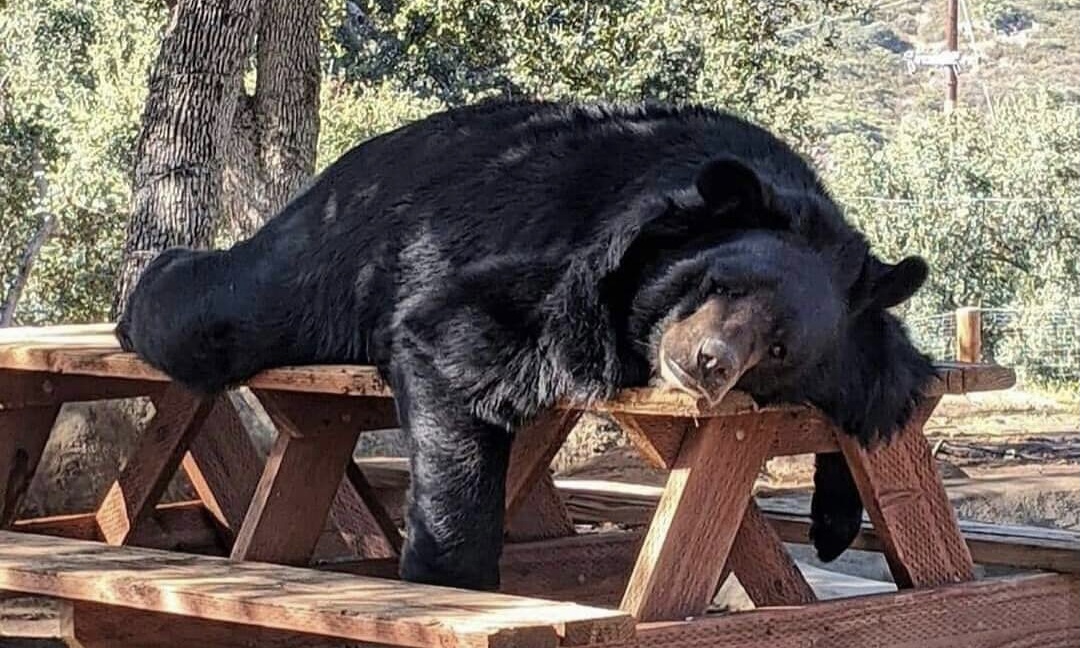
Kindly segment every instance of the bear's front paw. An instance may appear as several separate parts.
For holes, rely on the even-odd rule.
[[[497,591],[500,586],[500,577],[497,565],[478,564],[482,561],[472,560],[466,556],[444,556],[424,555],[407,547],[403,553],[400,566],[400,578],[409,582],[481,591]]]
[[[861,511],[855,515],[835,512],[820,514],[813,517],[809,532],[809,536],[814,546],[819,559],[824,562],[830,562],[838,558],[851,544],[861,529]]]

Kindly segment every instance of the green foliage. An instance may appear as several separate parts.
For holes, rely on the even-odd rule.
[[[1080,381],[1080,294],[1077,290],[1078,280],[1070,289],[1060,285],[1048,284],[1031,296],[1029,301],[1037,306],[1019,310],[999,322],[991,316],[989,328],[984,324],[984,334],[988,340],[989,357],[1002,364],[1017,367],[1023,379],[1048,386],[1066,385]],[[1080,389],[1073,393],[1080,396]]]
[[[100,321],[106,316],[129,204],[131,157],[146,89],[147,71],[157,48],[158,33],[164,22],[163,8],[135,0],[13,0],[0,15],[0,76],[3,80],[0,117],[0,175],[6,179],[0,191],[0,292],[5,292],[16,262],[39,223],[35,219],[36,194],[31,173],[31,149],[36,147],[45,165],[49,193],[43,207],[57,216],[59,227],[40,255],[16,316],[16,322]]]
[[[1080,109],[1042,92],[999,102],[995,117],[965,110],[952,114],[910,115],[900,122],[891,140],[881,144],[850,133],[832,139],[829,185],[882,255],[895,260],[906,254],[923,254],[933,269],[927,284],[906,310],[912,319],[971,305],[1039,311],[1072,311],[1072,323],[1080,317],[1075,300],[1080,282]],[[1050,348],[1028,336],[1025,354]],[[1060,362],[1062,351],[1054,347],[1054,364]],[[989,330],[989,350],[993,353],[994,331]],[[1071,349],[1080,348],[1080,337],[1075,337]],[[1079,365],[1070,369],[1075,377]]]
[[[741,0],[719,4],[702,0],[628,0],[568,3],[551,0],[364,0],[339,63],[349,78],[369,81],[395,80],[418,97],[434,97],[452,106],[490,95],[619,100],[658,99],[699,102],[724,107],[761,121],[790,136],[803,139],[810,134],[810,121],[803,102],[823,75],[834,34],[829,23],[820,23],[819,16],[842,17],[856,12],[857,2],[846,0],[783,1]]]
[[[360,142],[436,111],[442,107],[441,102],[433,98],[421,99],[405,91],[394,81],[386,81],[379,83],[347,83],[337,78],[331,78],[324,81],[321,88],[320,105],[320,132],[317,155],[317,164],[319,171]]]

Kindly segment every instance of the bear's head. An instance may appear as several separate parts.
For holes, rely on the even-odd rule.
[[[928,359],[915,349],[897,319],[886,310],[909,299],[924,283],[928,269],[922,258],[908,257],[894,265],[874,257],[863,237],[844,222],[837,207],[818,185],[780,191],[748,166],[730,159],[705,164],[696,179],[696,200],[671,200],[664,212],[636,229],[609,281],[634,297],[624,308],[629,339],[647,341],[651,372],[666,384],[715,403],[736,386],[761,401],[813,402],[849,431],[867,441],[876,436],[887,436],[909,416],[912,402],[932,372]]]
[[[775,390],[795,378],[796,368],[816,365],[834,347],[843,327],[844,299],[833,283],[826,259],[780,232],[736,231],[728,239],[688,255],[650,278],[638,293],[633,306],[633,328],[647,328],[653,370],[665,383],[716,404],[737,384],[744,388],[750,384]]]
[[[143,270],[117,323],[116,336],[124,351],[137,353],[142,359],[192,389],[209,393],[217,392],[226,387],[231,377],[245,372],[244,359],[251,355],[240,351],[259,336],[244,335],[251,328],[240,324],[250,317],[240,315],[250,306],[250,299],[241,295],[234,282],[219,282],[226,261],[222,252],[173,247],[158,254]]]

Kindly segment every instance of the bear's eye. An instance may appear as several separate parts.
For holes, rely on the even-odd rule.
[[[769,347],[769,354],[771,358],[778,359],[783,359],[786,354],[786,349],[784,345],[779,343],[775,343]]]
[[[714,289],[714,292],[718,295],[731,299],[740,299],[745,297],[747,293],[743,289],[717,284]]]

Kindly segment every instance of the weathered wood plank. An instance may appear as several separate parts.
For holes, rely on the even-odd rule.
[[[613,644],[604,648],[778,648],[804,648],[811,645],[832,648],[977,648],[1072,648],[1080,644],[1080,579],[1074,576],[1040,575],[987,580],[943,587],[828,601],[801,606],[767,609],[700,618],[689,622],[638,624],[635,640]]]
[[[263,463],[229,396],[223,395],[218,397],[200,432],[194,435],[182,462],[182,466],[196,492],[216,522],[224,543],[229,546],[234,542],[257,486]]]
[[[506,481],[505,496],[506,516],[511,519],[520,507],[532,485],[536,483],[542,473],[548,470],[552,460],[580,417],[580,412],[553,409],[540,414],[527,426],[517,433],[513,441]]]
[[[390,398],[357,396],[345,397],[329,394],[275,391],[258,388],[252,390],[273,421],[277,417],[286,417],[294,423],[283,431],[295,437],[315,436],[328,433],[335,434],[347,428],[358,432],[394,428],[398,426],[397,413],[394,403]]]
[[[180,551],[202,554],[221,555],[224,551],[213,519],[200,500],[158,505],[138,529],[130,541],[132,545],[145,548]],[[95,513],[83,513],[35,518],[16,521],[11,527],[14,532],[49,535],[79,540],[104,541],[98,526]]]
[[[507,539],[512,542],[524,542],[550,539],[569,536],[575,534],[575,527],[549,472],[544,471],[528,490],[523,502],[516,512],[507,519]]]
[[[238,648],[386,648],[385,645],[352,642],[306,634],[290,633],[248,625],[210,621],[188,617],[76,601],[73,605],[70,636],[75,641],[70,644],[81,648],[189,648],[193,647]]]
[[[921,405],[907,426],[886,445],[866,450],[854,438],[843,436],[839,440],[866,509],[882,543],[884,553],[898,587],[926,587],[974,579],[973,559],[961,534],[954,510],[948,498],[922,429],[937,403],[936,398]]]
[[[998,525],[961,520],[959,527],[975,562],[981,564],[1080,574],[1080,533],[1066,530],[1010,525]],[[658,487],[602,481],[572,480],[555,480],[574,521],[579,524],[598,524],[607,522],[635,526],[649,524],[662,490]],[[780,498],[758,499],[758,504],[783,541],[796,544],[808,544],[810,521],[808,512]],[[865,523],[852,545],[853,549],[882,551],[882,543],[877,533],[869,523]]]
[[[817,645],[839,648],[919,648],[952,648],[959,645],[985,648],[1070,648],[1080,641],[1080,619],[1068,609],[1080,601],[1076,584],[1060,577],[1036,577],[996,580],[964,587],[964,593],[932,590],[917,593],[914,602],[895,594],[867,597],[852,611],[850,602],[824,603],[787,610],[768,610],[705,618],[687,623],[640,624],[635,641],[613,644],[610,648],[685,648],[705,646],[712,648],[792,648]],[[289,635],[232,625],[217,629],[212,624],[162,615],[147,618],[135,617],[134,622],[121,624],[131,614],[151,616],[147,613],[128,612],[102,607],[92,622],[98,636],[128,637],[131,627],[146,627],[155,631],[144,635],[149,643],[116,644],[102,643],[88,645],[112,648],[166,648],[199,645],[220,645],[226,648],[255,645],[271,648],[329,648],[333,643],[319,643],[311,636]],[[172,635],[188,641],[173,643],[161,639]],[[254,643],[233,643],[239,634]],[[78,629],[81,605],[76,610],[75,624]],[[1049,608],[1036,609],[1041,602],[1051,603]],[[1023,616],[1027,612],[1035,612],[1036,616]],[[211,640],[199,642],[200,635]],[[206,635],[195,634],[205,628]]]
[[[5,330],[0,336],[0,368],[61,374],[75,374],[152,381],[167,381],[167,377],[146,365],[131,354],[121,352],[113,334],[112,324],[78,327],[51,327]],[[314,367],[287,367],[270,370],[252,378],[247,384],[253,388],[281,391],[379,397],[391,397],[391,392],[373,367],[349,365],[327,365]],[[627,389],[611,401],[588,404],[589,410],[663,416],[704,417],[742,414],[749,411],[786,409],[796,410],[800,407],[758,408],[746,394],[732,393],[717,407],[710,407],[689,395],[667,389]],[[939,377],[927,388],[927,396],[1003,389],[1015,384],[1015,373],[1007,368],[990,365],[972,365],[949,363],[939,365]],[[580,404],[564,403],[563,408],[582,408]]]
[[[757,505],[752,499],[744,515],[729,556],[728,565],[736,575],[750,599],[759,607],[798,605],[815,602],[816,595],[784,546],[782,540]]]
[[[97,511],[96,517],[104,539],[114,545],[124,544],[130,540],[138,525],[154,508],[177,469],[192,438],[197,434],[213,406],[213,398],[191,393],[176,385],[170,385],[157,402],[155,415],[147,427],[140,435],[120,474],[110,487]]]
[[[712,419],[688,433],[671,471],[628,585],[621,607],[640,621],[679,619],[704,612],[714,594],[741,520],[751,497],[751,488],[777,433],[777,418],[767,414]]]
[[[117,399],[160,395],[165,383],[96,376],[74,375],[0,369],[0,410],[33,407],[59,406],[65,403]]]
[[[518,648],[545,647],[625,639],[633,635],[633,621],[627,615],[606,610],[550,601],[411,584],[266,564],[178,554],[0,531],[0,590],[5,590],[225,622],[418,648],[437,647]]]
[[[60,407],[54,406],[28,408],[8,411],[0,409],[0,528],[7,528],[15,520],[24,497],[36,471]]]

